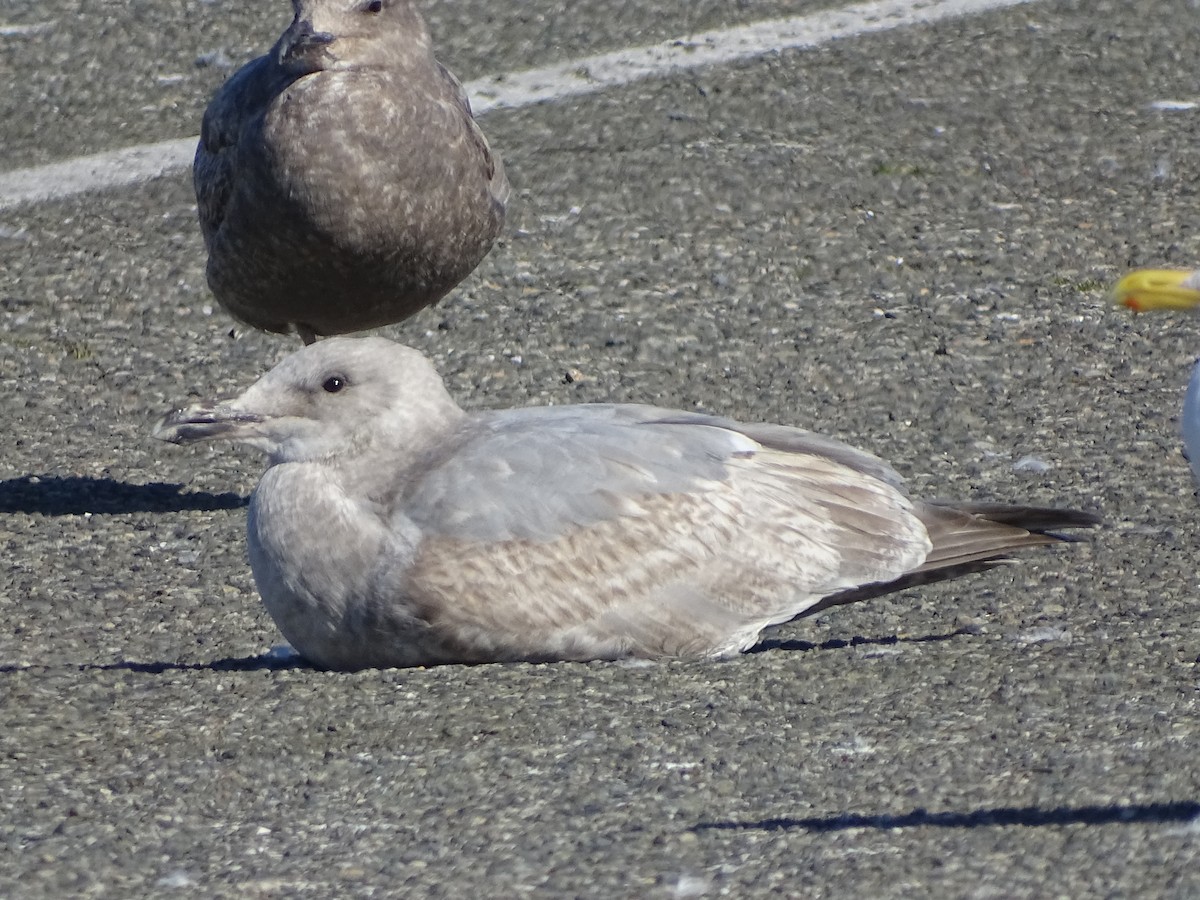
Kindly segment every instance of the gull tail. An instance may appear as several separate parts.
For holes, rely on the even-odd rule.
[[[1030,547],[1083,540],[1076,536],[1058,533],[1064,529],[1090,528],[1102,524],[1099,516],[1085,511],[988,503],[939,502],[917,502],[915,512],[927,529],[933,546],[922,565],[894,580],[865,585],[829,595],[802,613],[801,617],[813,615],[835,606],[861,601],[908,588],[955,578],[1012,562],[1009,552]]]

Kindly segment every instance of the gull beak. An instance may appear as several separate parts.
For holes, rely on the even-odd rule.
[[[1189,310],[1200,306],[1200,274],[1190,271],[1145,269],[1134,271],[1121,279],[1113,289],[1114,300],[1136,312],[1152,310]]]
[[[154,438],[177,444],[183,444],[215,439],[242,440],[256,436],[258,427],[264,420],[263,416],[236,408],[231,402],[222,402],[214,404],[198,404],[171,412],[157,425],[153,433]]]
[[[311,67],[315,71],[320,68],[320,61],[325,53],[325,49],[334,42],[335,36],[329,33],[316,31],[309,19],[296,19],[284,32],[279,45],[279,64],[301,63]]]

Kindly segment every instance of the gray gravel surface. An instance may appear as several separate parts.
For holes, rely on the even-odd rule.
[[[1198,110],[1155,111],[1153,101],[1196,98],[1199,12],[1186,0],[1045,1],[929,28],[898,31],[647,82],[588,98],[489,115],[485,125],[517,188],[508,234],[475,275],[441,305],[386,333],[431,354],[467,407],[603,400],[650,402],[818,428],[882,454],[925,496],[1038,501],[1102,510],[1109,524],[1090,543],[1025,555],[1017,566],[844,609],[779,630],[756,652],[723,664],[487,666],[327,675],[265,654],[279,638],[258,602],[244,557],[244,505],[261,463],[232,448],[173,450],[148,438],[157,416],[188,399],[239,390],[296,345],[292,339],[237,332],[205,293],[201,245],[187,173],[128,190],[9,211],[0,216],[0,547],[0,896],[457,897],[939,896],[960,897],[1200,897],[1197,503],[1176,435],[1178,407],[1200,336],[1195,318],[1129,316],[1109,305],[1103,289],[1129,266],[1200,261]],[[218,50],[235,65],[264,45],[288,17],[282,1],[259,13],[228,2],[8,3],[0,23],[54,21],[43,34],[1,39],[0,141],[0,169],[195,132],[206,97],[228,70],[193,62]],[[518,14],[475,0],[428,5],[443,57],[466,79],[706,27],[820,6],[797,3],[523,3]]]

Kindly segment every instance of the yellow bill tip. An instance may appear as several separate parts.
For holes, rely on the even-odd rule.
[[[1134,271],[1120,279],[1113,289],[1113,296],[1116,302],[1136,312],[1155,310],[1190,310],[1200,306],[1200,271],[1143,269]]]

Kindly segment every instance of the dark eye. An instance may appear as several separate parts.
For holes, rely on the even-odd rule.
[[[348,384],[344,376],[334,375],[329,377],[323,382],[322,386],[325,391],[329,393],[335,393],[339,392]]]
[[[364,5],[364,11],[371,13],[378,13],[382,11],[383,5],[383,0],[371,0]]]

